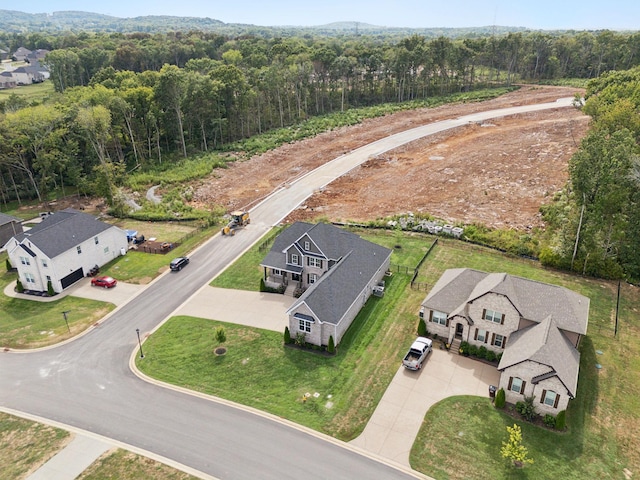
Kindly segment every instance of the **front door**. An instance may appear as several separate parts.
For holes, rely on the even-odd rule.
[[[456,324],[456,329],[455,336],[458,337],[462,337],[463,333],[463,324],[459,323]]]

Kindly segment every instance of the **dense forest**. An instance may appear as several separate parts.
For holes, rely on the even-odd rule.
[[[50,49],[46,59],[56,93],[45,101],[30,103],[15,94],[0,104],[0,200],[46,198],[48,191],[70,188],[103,196],[111,206],[121,205],[118,190],[135,174],[166,168],[184,159],[207,158],[201,176],[227,161],[217,156],[220,151],[236,149],[239,140],[291,126],[300,129],[312,119],[386,105],[421,106],[434,96],[472,94],[475,90],[511,85],[517,82],[559,82],[590,79],[584,110],[594,118],[594,128],[571,163],[571,182],[555,204],[545,212],[551,234],[538,255],[547,263],[595,275],[640,277],[640,260],[635,254],[640,232],[637,186],[640,170],[635,161],[640,130],[638,119],[639,95],[640,33],[592,32],[551,33],[523,32],[453,39],[442,36],[431,39],[416,34],[398,39],[372,36],[300,37],[229,36],[193,30],[186,33],[104,33],[26,34],[0,33],[0,46]]]

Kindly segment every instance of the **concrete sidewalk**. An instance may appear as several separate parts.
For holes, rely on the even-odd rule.
[[[92,437],[80,434],[76,434],[71,442],[41,467],[27,478],[27,480],[73,480],[78,476],[104,453],[115,447],[114,446]]]
[[[495,367],[443,350],[436,349],[430,353],[420,372],[410,371],[401,366],[394,377],[361,435],[349,443],[405,466],[409,466],[410,451],[422,424],[425,415],[431,406],[446,397],[460,395],[474,395],[488,397],[488,385],[498,385],[499,373]]]

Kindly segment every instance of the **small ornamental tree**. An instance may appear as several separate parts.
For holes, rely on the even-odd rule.
[[[291,344],[292,342],[291,335],[288,326],[285,326],[284,335],[284,343],[287,344]]]
[[[55,293],[52,285],[52,281],[50,279],[47,283],[47,292],[49,296],[53,296]]]
[[[12,266],[10,260],[7,258],[5,262],[7,272],[10,272],[12,270]]]
[[[505,407],[506,401],[506,396],[505,392],[503,388],[500,388],[496,393],[496,394],[494,402],[495,407],[498,408],[502,409]]]
[[[528,453],[527,448],[522,445],[522,436],[521,429],[516,423],[512,427],[506,426],[509,436],[509,440],[506,442],[502,442],[501,455],[505,458],[510,460],[515,467],[522,468],[525,464],[529,464],[533,463],[533,459],[527,457]]]
[[[564,431],[566,428],[566,410],[562,410],[557,414],[555,422],[555,426],[556,430]]]
[[[418,328],[418,335],[423,337],[426,336],[427,332],[425,320],[421,318],[419,321]]]
[[[331,353],[331,354],[335,353],[335,345],[334,341],[333,336],[330,336],[327,348],[327,352]]]
[[[226,333],[224,327],[218,327],[215,332],[215,337],[216,341],[220,344],[224,343],[226,340]]]
[[[23,293],[24,291],[24,287],[19,278],[16,282],[16,291],[19,293]]]

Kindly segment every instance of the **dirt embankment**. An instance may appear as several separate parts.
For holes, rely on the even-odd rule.
[[[482,124],[472,124],[416,141],[372,159],[315,194],[289,216],[288,221],[321,218],[362,221],[411,211],[427,213],[449,222],[482,223],[488,226],[524,229],[541,224],[538,208],[564,185],[568,177],[567,164],[587,130],[589,119],[574,108],[562,108],[496,119]],[[238,162],[202,181],[196,187],[194,199],[198,204],[217,204],[229,209],[246,206],[267,195],[279,186],[345,153],[391,134],[433,122],[497,108],[553,101],[563,97],[573,97],[578,89],[562,87],[525,87],[517,91],[487,102],[447,105],[432,109],[420,109],[368,120],[361,124],[324,133],[313,138],[290,144],[243,162]]]

